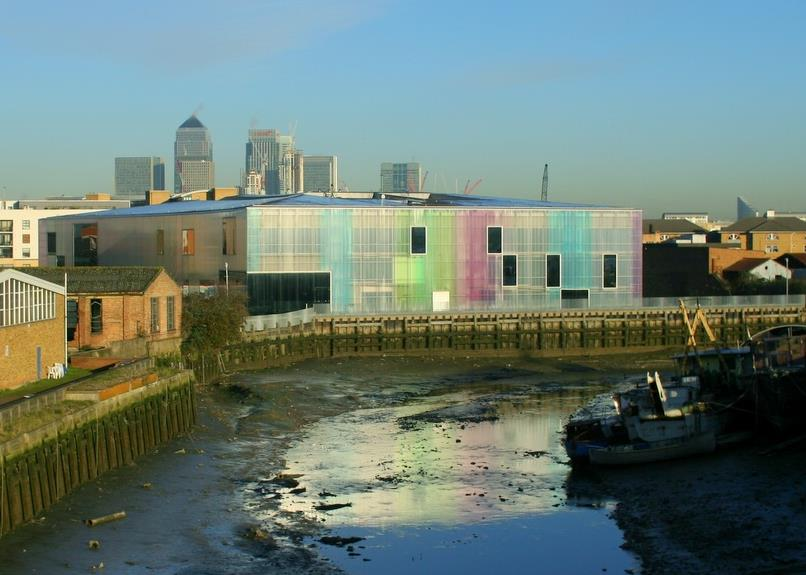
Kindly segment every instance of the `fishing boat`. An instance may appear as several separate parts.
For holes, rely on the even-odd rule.
[[[565,428],[565,450],[573,463],[586,462],[609,465],[619,465],[664,460],[713,451],[716,446],[716,437],[722,426],[720,414],[712,410],[707,402],[701,401],[701,388],[698,376],[684,377],[665,385],[656,371],[653,375],[647,374],[645,384],[613,394],[613,411],[607,415],[594,415],[589,412],[571,418]]]

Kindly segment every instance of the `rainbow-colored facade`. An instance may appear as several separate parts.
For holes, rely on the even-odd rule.
[[[541,310],[569,307],[618,307],[633,304],[641,298],[641,214],[640,210],[466,196],[429,195],[389,198],[373,195],[341,197],[302,194],[291,196],[210,202],[183,202],[87,215],[80,224],[97,223],[99,265],[163,265],[178,282],[190,285],[221,284],[223,280],[246,287],[253,314],[278,313],[311,305],[334,314]],[[134,250],[124,242],[125,235],[142,237],[141,249]],[[193,253],[188,255],[186,246],[188,229],[194,233]],[[159,229],[162,246],[148,245]],[[76,229],[77,216],[69,222]]]

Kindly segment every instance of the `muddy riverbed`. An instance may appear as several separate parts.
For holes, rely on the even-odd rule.
[[[178,439],[155,453],[79,489],[44,516],[0,541],[0,573],[157,573],[191,575],[281,573],[544,572],[548,573],[795,572],[806,560],[802,532],[806,494],[803,453],[791,448],[760,456],[754,444],[713,457],[644,468],[580,474],[570,470],[559,442],[562,423],[577,406],[657,363],[655,357],[613,356],[554,360],[381,358],[304,363],[286,368],[232,375],[224,385],[199,392],[200,424],[190,437]],[[90,529],[81,520],[124,510],[127,518]]]

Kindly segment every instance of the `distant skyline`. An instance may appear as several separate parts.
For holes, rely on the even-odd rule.
[[[0,200],[114,192],[114,157],[162,156],[171,167],[176,129],[194,111],[209,130],[215,150],[215,185],[238,186],[250,127],[295,131],[296,146],[307,155],[337,155],[340,179],[352,190],[379,190],[381,162],[420,162],[430,192],[461,192],[467,180],[483,179],[475,194],[539,199],[543,165],[549,163],[549,200],[642,208],[649,219],[665,212],[705,211],[718,218],[735,218],[738,195],[760,210],[806,211],[806,68],[801,61],[806,51],[806,4],[795,0],[764,3],[744,1],[691,2],[583,1],[569,3],[394,0],[252,0],[101,3],[79,0],[68,3],[6,3],[0,23],[0,127]]]

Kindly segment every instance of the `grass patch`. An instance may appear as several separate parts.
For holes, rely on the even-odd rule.
[[[27,395],[33,395],[75,380],[93,373],[87,369],[74,368],[70,368],[64,378],[56,379],[44,379],[34,382],[12,389],[7,389],[0,391],[0,402],[6,402]]]

